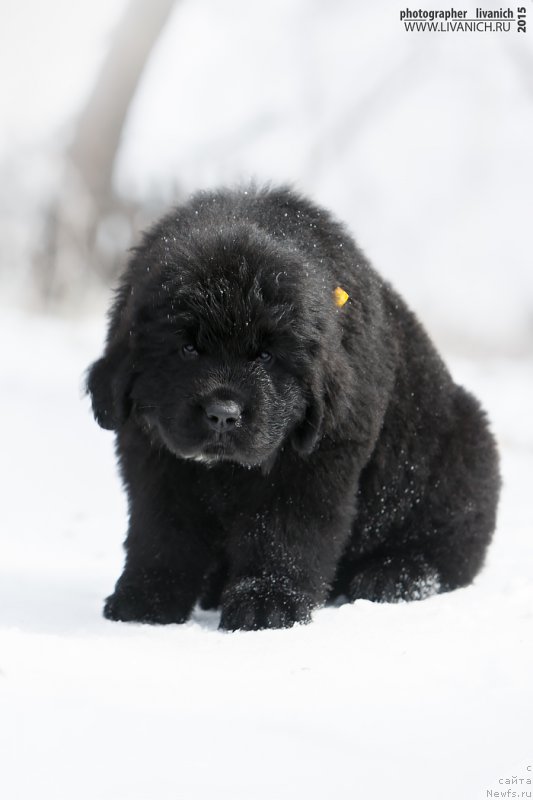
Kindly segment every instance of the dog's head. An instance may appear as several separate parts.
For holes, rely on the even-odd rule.
[[[234,225],[229,231],[197,234],[185,240],[173,236],[172,228],[161,226],[135,254],[113,312],[107,352],[89,371],[88,385],[96,418],[103,427],[117,429],[131,416],[153,437],[178,457],[206,462],[229,460],[245,465],[267,464],[286,441],[302,454],[311,453],[322,433],[329,361],[334,358],[330,341],[337,323],[329,285],[300,254],[278,244],[252,225]]]

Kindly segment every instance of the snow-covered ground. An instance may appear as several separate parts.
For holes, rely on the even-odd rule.
[[[0,536],[0,796],[6,800],[226,800],[311,800],[324,798],[474,800],[510,788],[498,779],[533,777],[533,586],[531,477],[533,473],[533,363],[525,360],[453,361],[454,375],[480,395],[491,415],[502,450],[505,485],[497,534],[484,572],[471,588],[410,605],[375,605],[365,601],[315,612],[313,624],[288,630],[230,634],[217,631],[218,615],[197,611],[186,626],[151,627],[111,623],[101,617],[102,598],[110,591],[121,567],[126,508],[114,465],[112,436],[98,429],[81,394],[82,370],[101,348],[103,321],[79,323],[6,314],[0,324],[1,483]],[[517,783],[512,790],[532,790],[531,785]]]

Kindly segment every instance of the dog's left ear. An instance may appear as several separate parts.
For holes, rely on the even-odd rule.
[[[86,391],[91,397],[94,416],[99,425],[105,429],[116,431],[128,418],[131,406],[130,393],[133,377],[129,358],[123,347],[117,346],[108,351],[104,356],[92,364],[87,373]]]
[[[291,437],[291,442],[294,449],[301,455],[308,455],[314,450],[321,435],[324,412],[324,400],[320,394],[313,392],[313,396],[308,405],[306,414],[304,418],[294,430]]]

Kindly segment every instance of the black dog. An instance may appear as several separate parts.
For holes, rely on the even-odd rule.
[[[105,355],[89,368],[88,387],[99,424],[116,432],[118,456],[130,503],[126,566],[104,608],[106,618],[159,623],[185,622],[199,598],[204,607],[222,606],[221,628],[232,629],[282,627],[309,620],[312,609],[337,596],[384,601],[418,599],[469,584],[481,567],[494,526],[499,487],[497,450],[478,402],[453,381],[420,324],[393,289],[376,274],[344,228],[327,213],[288,189],[201,193],[163,219],[144,238],[124,274],[112,312]]]

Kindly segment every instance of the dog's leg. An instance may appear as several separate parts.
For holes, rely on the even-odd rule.
[[[181,623],[187,620],[200,593],[202,581],[211,555],[204,539],[205,528],[199,528],[184,518],[166,519],[163,506],[159,506],[156,513],[148,514],[144,496],[142,511],[134,504],[130,519],[130,527],[125,546],[127,555],[125,568],[115,587],[115,592],[105,601],[104,616],[108,619],[162,624],[171,623]]]
[[[495,515],[500,483],[496,447],[477,401],[461,388],[457,388],[454,399],[454,415],[432,465],[431,473],[427,470],[423,481],[416,481],[418,469],[413,469],[410,483],[400,483],[396,495],[382,496],[364,516],[355,523],[351,543],[340,563],[331,596],[345,595],[352,600],[360,598],[384,602],[421,599],[437,592],[449,591],[470,584],[482,566],[495,523]],[[381,524],[389,509],[396,514],[386,526]],[[386,475],[378,480],[377,485],[386,484]],[[416,499],[409,506],[411,496]]]
[[[157,561],[136,563],[136,559],[129,559],[123,573],[117,582],[113,594],[107,598],[104,607],[104,615],[107,619],[122,621],[134,621],[159,624],[180,623],[187,621],[198,596],[202,576],[202,572],[197,563],[193,564],[189,556],[186,563],[182,560],[180,566],[161,563]]]
[[[313,609],[323,604],[329,591],[338,560],[349,536],[355,510],[353,501],[346,502],[346,497],[355,497],[356,467],[350,453],[344,454],[340,451],[311,458],[300,469],[302,473],[297,487],[282,476],[276,479],[276,498],[266,498],[263,506],[246,516],[241,515],[228,543],[229,577],[222,598],[221,629],[248,630],[289,627],[298,622],[309,622]]]
[[[346,595],[349,600],[364,599],[379,602],[396,602],[404,600],[421,600],[437,593],[442,589],[441,577],[437,569],[430,564],[423,555],[417,554],[402,553],[368,559],[363,567],[352,578],[346,588]]]
[[[257,530],[251,520],[248,535],[240,535],[241,544],[237,555],[233,550],[230,576],[222,597],[221,629],[248,630],[289,627],[298,622],[310,622],[312,609],[324,604],[335,569],[336,555],[335,534],[344,539],[349,535],[344,530],[350,526],[330,519],[328,528],[322,528],[314,521],[302,528],[301,520],[275,518],[271,513],[264,512],[264,528]]]

